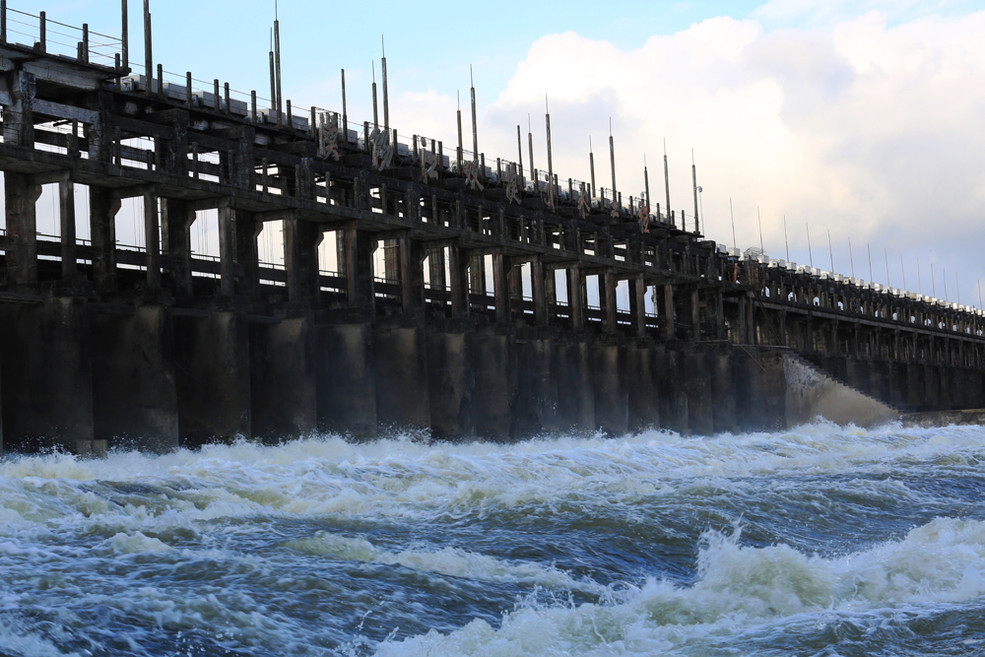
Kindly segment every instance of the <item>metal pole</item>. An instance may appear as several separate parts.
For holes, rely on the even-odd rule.
[[[695,234],[700,234],[699,203],[698,190],[696,174],[696,166],[694,160],[694,151],[692,148],[692,180],[694,199],[694,201]]]
[[[849,236],[848,242],[849,242],[850,263],[851,267],[851,275],[853,279],[855,278],[854,263],[852,244]]]
[[[471,98],[472,128],[473,134],[473,159],[478,161],[479,154],[477,140],[476,102],[474,79],[472,76],[472,68],[470,65],[470,76],[471,90],[470,88]]]
[[[347,108],[346,95],[345,74],[344,67],[341,71],[341,87],[342,97],[343,119],[343,139],[345,143],[348,143],[348,123]]]
[[[649,215],[651,201],[649,184],[648,177],[648,171],[645,154],[644,157],[644,187],[646,198],[646,211]]]
[[[548,160],[548,188],[549,186],[548,198],[549,204],[552,209],[554,208],[554,183],[552,157],[551,130],[549,108],[545,94],[545,107],[547,156]]]
[[[594,156],[592,143],[591,136],[589,136],[590,148],[589,156],[590,172],[591,194],[592,198],[596,198],[596,184],[595,177]]]
[[[152,30],[151,15],[149,5],[149,0],[144,0],[143,6],[144,12],[144,27],[145,49],[145,71],[146,93],[149,94],[152,92],[153,68],[152,45]]]
[[[809,228],[809,222],[805,222],[807,234],[808,247],[809,251],[809,264],[812,269],[813,267],[812,248],[811,244]]]
[[[611,117],[609,123],[609,131],[610,163],[611,171],[612,193],[612,198],[613,206],[617,201],[618,197],[617,195],[616,172],[615,168],[614,145],[614,139],[612,133]]]
[[[867,250],[870,275],[869,281],[872,282],[874,277],[872,268],[871,251],[870,245],[867,241]]]
[[[733,250],[737,250],[737,246],[735,229],[733,205],[732,200],[730,196],[730,214],[732,230],[733,238]]]
[[[668,215],[672,217],[669,186],[669,172],[668,159],[666,151],[666,141],[664,138],[664,152],[663,156],[664,162],[665,191],[666,195],[666,207]],[[734,232],[734,218],[733,220],[733,234]],[[682,228],[684,227],[682,219]]]
[[[388,93],[387,74],[385,51],[385,45],[383,42],[383,38],[381,35],[382,56],[381,63],[383,83],[383,101],[384,123],[384,129],[389,131]]]
[[[520,124],[517,124],[517,134],[518,156],[518,160],[519,174],[522,181],[523,175],[522,143],[521,129]]]
[[[886,268],[887,278],[887,286],[892,287],[891,284],[890,274],[888,262],[888,248],[884,248],[884,256]]]
[[[375,78],[375,61],[372,64],[372,97],[373,119],[374,128],[379,129],[378,103],[377,98],[377,84]]]
[[[759,206],[757,206],[757,213],[759,233],[761,251],[761,255],[765,255],[765,251],[763,237],[761,219],[761,214]]]
[[[129,69],[128,25],[128,0],[122,0],[122,15],[121,13],[122,23],[121,41],[122,51],[122,68]],[[0,40],[4,40],[2,36],[0,36]]]
[[[535,189],[535,191],[537,187],[536,172],[533,154],[533,144],[530,114],[528,114],[528,151],[529,155],[531,176]]]
[[[278,126],[283,124],[282,112],[283,104],[282,99],[281,62],[280,42],[279,31],[279,22],[276,11],[276,1],[275,3],[274,40],[275,75],[276,89],[276,110]]]
[[[276,97],[276,69],[273,48],[269,52],[269,66],[270,88],[270,108],[272,112],[276,113],[277,108]]]
[[[784,214],[783,218],[784,230],[785,245],[786,255],[786,262],[788,263],[790,262],[788,237],[787,230],[787,224],[786,219]]]
[[[462,119],[460,107],[460,99],[457,111],[457,125],[458,137],[457,160],[457,167],[460,173],[463,165],[463,138]]]
[[[902,275],[903,286],[903,290],[907,292],[907,286],[905,274],[905,269],[904,262],[902,254],[900,254],[901,271]]]

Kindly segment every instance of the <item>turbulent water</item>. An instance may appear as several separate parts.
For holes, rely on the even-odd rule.
[[[159,456],[115,452],[107,460],[81,461],[66,455],[10,457],[0,463],[0,655],[244,655],[512,656],[517,655],[985,655],[985,427],[907,429],[891,426],[869,431],[817,424],[786,432],[692,437],[656,432],[613,439],[553,438],[513,445],[424,443],[403,438],[354,445],[330,436],[265,447],[245,442]]]

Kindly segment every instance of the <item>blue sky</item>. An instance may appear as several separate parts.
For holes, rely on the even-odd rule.
[[[470,66],[478,94],[480,151],[514,158],[517,125],[530,125],[543,163],[545,94],[550,100],[555,172],[586,180],[589,136],[598,162],[607,162],[608,125],[612,122],[620,190],[637,196],[642,188],[642,162],[647,157],[653,200],[663,200],[661,158],[665,142],[671,165],[672,208],[691,212],[690,159],[695,153],[705,215],[704,234],[731,247],[734,215],[738,247],[759,246],[759,219],[769,255],[784,258],[789,243],[791,260],[838,271],[881,282],[896,286],[943,296],[943,280],[929,281],[930,264],[939,278],[947,268],[949,297],[978,306],[977,282],[985,279],[985,260],[978,254],[985,239],[985,100],[985,0],[765,0],[761,2],[413,2],[335,3],[280,0],[284,95],[300,107],[340,108],[339,69],[346,68],[350,117],[370,119],[370,84],[374,63],[378,82],[382,37],[386,44],[392,124],[403,134],[423,134],[453,143],[458,95],[467,118]],[[275,2],[217,0],[198,3],[152,0],[155,57],[168,71],[208,81],[218,77],[236,89],[269,95],[267,60]],[[101,0],[13,2],[9,6],[34,13],[43,7],[52,19],[118,35],[120,2]],[[142,2],[130,0],[131,62],[142,70]],[[595,172],[609,186],[607,168]],[[870,276],[867,251],[874,253]]]

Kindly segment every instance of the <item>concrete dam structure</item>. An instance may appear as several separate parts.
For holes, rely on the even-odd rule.
[[[280,73],[272,52],[271,100],[235,97],[225,82],[168,81],[153,60],[146,2],[144,71],[135,75],[128,60],[128,37],[100,35],[97,53],[87,26],[77,30],[77,48],[60,53],[46,40],[47,17],[11,10],[0,1],[0,92],[5,229],[0,239],[0,434],[5,451],[64,450],[88,456],[116,446],[160,451],[235,438],[275,440],[322,431],[367,438],[396,429],[426,432],[433,437],[509,440],[558,431],[623,433],[656,426],[698,434],[785,426],[821,415],[837,421],[877,422],[904,412],[985,407],[985,319],[981,311],[810,269],[732,252],[701,236],[697,196],[691,216],[643,198],[624,198],[615,188],[603,189],[555,174],[523,162],[485,156],[476,144],[452,144],[419,135],[400,135],[385,116],[355,124],[344,110],[296,109],[280,98]],[[209,221],[218,229],[218,256],[203,252],[197,229]],[[8,17],[37,29],[27,44],[8,38]],[[56,207],[54,234],[38,231],[45,197]],[[138,245],[123,245],[116,236],[124,216],[135,225]]]

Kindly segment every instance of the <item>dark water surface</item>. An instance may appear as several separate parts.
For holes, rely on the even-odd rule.
[[[817,423],[786,432],[694,437],[659,432],[613,439],[553,438],[510,446],[426,444],[401,438],[356,445],[331,436],[268,447],[245,443],[157,456],[117,452],[104,461],[78,461],[69,456],[11,457],[0,463],[0,655],[191,655],[448,655],[985,655],[985,427],[847,429]]]

